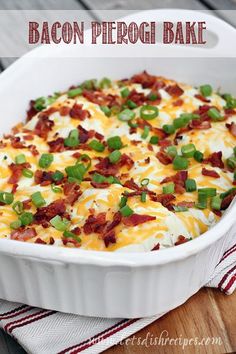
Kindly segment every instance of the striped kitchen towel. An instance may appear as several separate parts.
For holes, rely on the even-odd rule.
[[[61,313],[54,311],[37,308],[17,303],[0,300],[0,325],[5,331],[16,339],[28,353],[39,354],[54,354],[58,353],[62,354],[91,353],[99,353],[114,345],[148,325],[164,314],[157,315],[149,318],[133,319],[116,319],[92,318],[69,314]],[[218,288],[226,294],[231,294],[234,290],[236,286],[236,243],[233,246],[229,247],[218,264],[213,275],[207,286]]]

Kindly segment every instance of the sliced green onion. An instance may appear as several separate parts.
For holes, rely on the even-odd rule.
[[[175,128],[174,125],[170,125],[166,124],[164,125],[163,125],[162,129],[163,129],[165,133],[169,134],[173,134],[175,132]]]
[[[77,180],[82,181],[85,173],[86,173],[87,169],[86,168],[83,164],[77,164],[73,166],[69,166],[65,168],[68,178],[69,177],[75,178]]]
[[[21,164],[26,163],[26,158],[24,154],[20,154],[16,156],[15,159],[16,164],[19,164],[17,165]]]
[[[174,158],[177,154],[177,150],[176,146],[168,146],[166,149],[166,153],[170,156]]]
[[[134,109],[137,108],[137,104],[131,100],[127,100],[127,102],[126,102],[128,106],[130,109]]]
[[[122,196],[120,200],[119,207],[120,209],[124,207],[126,205],[128,198],[126,196]]]
[[[194,144],[188,144],[186,145],[181,147],[181,151],[183,156],[186,157],[193,157],[196,150],[196,148]]]
[[[22,171],[22,175],[27,178],[32,178],[33,176],[33,172],[31,170],[27,169],[23,169]]]
[[[225,108],[228,109],[232,109],[236,108],[236,99],[231,96],[233,95],[228,94],[224,94],[222,97],[225,99],[226,103],[226,104]]]
[[[64,178],[64,174],[60,171],[56,170],[52,175],[52,179],[56,182],[60,181]]]
[[[185,183],[185,187],[187,192],[191,192],[196,191],[197,187],[196,182],[194,179],[186,179]]]
[[[133,121],[128,121],[128,125],[132,128],[137,128],[138,126],[138,124],[136,123],[131,122]]]
[[[118,114],[118,119],[121,121],[129,121],[133,119],[134,117],[135,119],[135,114],[132,110],[128,109],[126,109],[122,111]]]
[[[77,147],[79,144],[80,143],[79,138],[79,133],[77,129],[72,129],[74,130],[71,130],[67,138],[64,139],[64,145],[70,147]]]
[[[88,144],[89,146],[89,147],[98,152],[103,152],[105,150],[105,146],[99,141],[95,139],[94,139]]]
[[[224,119],[224,117],[222,117],[219,111],[214,107],[212,108],[210,108],[207,113],[210,118],[214,121],[218,121]]]
[[[9,205],[13,202],[14,198],[13,194],[8,192],[4,192],[0,191],[0,202],[5,204]]]
[[[51,184],[51,190],[55,193],[61,193],[62,191],[62,189],[61,188],[56,186],[55,184]]]
[[[99,83],[99,87],[102,89],[106,88],[110,88],[112,83],[111,84],[111,80],[109,78],[105,77],[104,78],[103,77]]]
[[[234,169],[236,168],[236,157],[232,156],[233,157],[230,157],[226,159],[226,163],[229,168]]]
[[[150,181],[150,179],[149,178],[145,178],[141,180],[140,185],[143,187],[148,185]]]
[[[67,92],[68,97],[71,98],[75,97],[82,94],[83,92],[82,88],[81,87],[77,87],[77,88],[72,89]]]
[[[109,148],[113,150],[117,150],[121,149],[123,145],[120,137],[119,136],[116,136],[108,138],[107,143]]]
[[[198,162],[202,162],[204,158],[204,157],[203,153],[197,150],[194,152],[194,159]]]
[[[14,203],[12,207],[12,208],[17,215],[21,215],[22,214],[24,209],[23,204],[21,201],[18,201]]]
[[[184,170],[188,169],[188,160],[185,158],[177,155],[174,159],[173,162],[173,168],[176,170]]]
[[[130,93],[130,90],[126,87],[124,88],[120,91],[121,96],[124,98],[128,97]]]
[[[158,97],[158,95],[156,93],[152,92],[150,92],[147,96],[147,98],[151,101],[155,101]]]
[[[207,207],[207,194],[203,192],[198,192],[198,203],[196,205],[197,208],[202,209],[206,209]]]
[[[188,207],[184,206],[173,206],[174,211],[177,212],[184,212],[189,210]]]
[[[175,184],[172,182],[167,185],[163,186],[163,194],[173,194],[175,190]]]
[[[236,172],[235,170],[233,178],[235,182],[236,180]]]
[[[104,114],[108,117],[112,116],[111,115],[111,109],[107,106],[100,106],[100,108]]]
[[[142,192],[141,195],[141,202],[144,202],[142,203],[146,202],[147,193],[146,192]]]
[[[236,191],[236,187],[232,187],[234,188],[231,188],[227,191],[223,193],[220,194],[220,197],[223,199],[230,194],[235,191]]]
[[[174,128],[177,129],[181,128],[187,125],[189,121],[181,117],[174,119],[173,122]]]
[[[108,156],[109,161],[113,164],[117,163],[120,159],[121,155],[121,152],[119,150],[115,150],[111,152]]]
[[[39,161],[39,166],[42,168],[48,168],[50,166],[54,159],[54,156],[51,154],[47,153],[43,153],[40,158]]]
[[[150,130],[150,126],[149,128],[146,124],[144,127],[144,130],[141,136],[142,139],[146,139],[148,137]]]
[[[31,196],[32,201],[34,205],[38,208],[43,206],[47,203],[46,202],[41,193],[41,192],[38,191],[38,192],[33,193]]]
[[[134,213],[132,209],[127,205],[126,205],[120,209],[120,211],[122,215],[122,216],[127,217],[133,214]]]
[[[82,88],[89,90],[93,90],[97,88],[97,80],[95,79],[91,79],[89,80],[85,80],[81,85]]]
[[[93,181],[97,183],[102,183],[107,181],[107,178],[102,175],[98,173],[94,173],[92,177]]]
[[[152,136],[149,141],[150,144],[157,145],[159,141],[159,137],[155,136]]]
[[[63,219],[58,215],[55,216],[55,217],[50,220],[50,223],[56,230],[61,231],[65,231],[68,227],[70,223],[69,220],[68,220],[64,218]]]
[[[236,145],[233,149],[234,156],[236,157]]]
[[[19,217],[20,222],[21,220],[21,225],[24,226],[31,224],[33,221],[33,214],[29,212],[26,212],[22,213]]]
[[[145,105],[141,107],[140,112],[140,117],[145,120],[151,120],[157,117],[159,113],[159,111],[157,107],[155,106],[149,105]]]
[[[16,220],[10,223],[10,228],[15,230],[21,227],[22,225],[20,220]]]
[[[121,110],[119,106],[117,105],[115,105],[111,107],[111,115],[117,115]]]
[[[81,238],[72,232],[67,230],[66,229],[63,233],[63,236],[67,238],[72,238],[76,240],[77,242],[81,242]]]
[[[91,166],[92,162],[92,161],[89,155],[85,154],[82,154],[78,159],[76,163],[77,164],[82,161],[86,162],[87,160],[87,164],[86,169],[88,171]]]
[[[203,96],[206,97],[210,96],[212,94],[213,90],[211,86],[212,85],[207,84],[205,85],[200,86],[200,91]]]
[[[211,208],[215,210],[220,210],[221,208],[222,198],[221,200],[220,196],[214,196],[211,200]]]
[[[208,197],[212,197],[216,196],[216,188],[212,188],[208,187],[210,188],[199,188],[198,191],[199,194],[204,194]]]

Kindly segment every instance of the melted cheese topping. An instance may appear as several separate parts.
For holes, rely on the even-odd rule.
[[[152,201],[148,196],[145,203],[141,201],[140,196],[129,198],[127,204],[135,213],[156,216],[155,220],[132,227],[124,226],[121,222],[115,229],[116,243],[111,243],[106,247],[103,240],[98,234],[94,233],[87,235],[83,233],[83,225],[93,209],[95,213],[106,212],[108,217],[119,210],[119,204],[122,193],[129,190],[118,184],[112,184],[106,189],[93,188],[88,180],[81,183],[82,196],[68,210],[71,214],[71,228],[78,226],[82,229],[81,237],[81,249],[104,251],[150,251],[158,242],[163,247],[173,246],[180,234],[189,239],[197,237],[215,224],[220,219],[208,208],[203,210],[192,208],[184,212],[172,212],[159,203]],[[160,194],[163,186],[159,183],[167,176],[171,176],[175,174],[172,164],[164,165],[154,156],[161,148],[157,145],[153,145],[153,152],[148,149],[148,142],[152,134],[146,139],[141,138],[143,130],[138,128],[136,133],[130,135],[130,128],[126,122],[122,122],[115,116],[108,117],[103,113],[98,105],[90,102],[80,95],[71,100],[65,92],[51,106],[58,108],[62,106],[72,107],[75,103],[82,104],[84,109],[90,112],[91,117],[81,121],[74,119],[69,116],[61,116],[58,110],[49,116],[54,123],[46,141],[34,134],[33,140],[26,143],[35,145],[40,155],[35,157],[28,149],[14,149],[8,139],[2,140],[7,145],[0,150],[0,190],[10,192],[12,187],[7,181],[10,175],[9,164],[14,162],[17,155],[24,154],[33,172],[39,169],[38,161],[41,154],[49,151],[47,141],[51,141],[58,137],[66,138],[72,129],[76,128],[79,124],[87,130],[93,129],[104,136],[106,140],[110,137],[117,135],[121,137],[124,146],[121,152],[130,156],[134,162],[133,168],[129,170],[124,166],[119,173],[128,173],[139,186],[142,179],[150,178],[148,189]],[[224,160],[232,155],[232,150],[235,145],[235,139],[225,126],[225,121],[220,122],[212,122],[212,128],[205,130],[192,130],[183,134],[177,148],[179,154],[182,146],[192,142],[206,156],[216,151],[222,151]],[[161,101],[158,106],[159,114],[157,118],[149,121],[152,126],[160,128],[165,124],[171,124],[181,113],[192,112],[204,103],[195,97],[199,90],[184,84],[177,84],[185,91],[181,97],[183,103],[180,107],[172,104],[177,100],[170,96],[164,89],[160,89]],[[217,179],[201,175],[202,167],[211,167],[197,162],[190,157],[188,170],[189,178],[195,179],[198,187],[215,187],[218,193],[226,191],[232,187],[233,176],[231,172],[217,168],[213,168],[221,177]],[[51,186],[44,186],[36,185],[33,178],[28,178],[21,176],[14,198],[15,201],[23,201],[30,198],[33,192],[40,191],[47,204],[64,197],[63,192],[59,193],[52,192]],[[10,223],[16,220],[17,216],[10,205],[2,205],[0,209],[0,236],[9,238],[11,233]],[[63,152],[53,153],[54,159],[48,170],[53,171],[58,170],[64,172],[66,166],[75,165],[76,159],[72,156],[75,151],[68,150]],[[27,242],[34,242],[38,237],[47,243],[52,236],[57,246],[63,246],[61,232],[52,227],[45,229],[40,225],[33,225],[38,235]],[[106,157],[109,153],[107,149],[101,153],[91,150],[76,149],[82,154],[86,153],[92,160],[91,172],[100,157]],[[39,118],[38,113],[14,135],[24,140],[23,128],[33,132]],[[209,98],[209,105],[217,107],[222,113],[225,102],[219,94],[213,93]],[[177,203],[183,201],[197,202],[197,192],[187,193],[181,194],[175,194]],[[126,87],[148,95],[151,89],[143,89],[140,84],[130,84]],[[120,88],[114,82],[111,88],[103,90],[105,94],[120,94]],[[136,117],[140,117],[140,107],[134,109]],[[236,115],[229,117],[228,122],[236,122]],[[137,145],[132,145],[131,140],[137,140],[142,141]],[[162,79],[169,84],[174,84],[173,81]],[[35,213],[36,209],[33,205],[30,211]],[[147,158],[151,158],[149,163],[144,162]]]

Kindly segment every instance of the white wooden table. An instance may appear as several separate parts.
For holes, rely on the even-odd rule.
[[[92,10],[87,14],[93,19],[100,19],[102,15],[102,10],[137,10],[157,8],[178,8],[200,10],[214,10],[216,15],[224,19],[234,26],[236,26],[236,16],[233,11],[224,11],[227,10],[236,10],[236,0],[0,0],[0,10],[5,10],[22,9],[31,10],[35,9],[42,10],[50,9],[61,10]],[[26,352],[18,345],[19,344],[2,331],[0,331],[0,354],[21,354]],[[16,59],[13,58],[0,58],[0,72],[2,71]],[[130,348],[127,352],[128,353],[134,352],[139,353],[140,351]],[[127,353],[124,349],[117,349],[114,352]],[[113,352],[112,348],[109,353]],[[216,317],[214,321],[218,321]],[[170,353],[172,351],[164,351]],[[152,350],[150,353],[154,353]]]

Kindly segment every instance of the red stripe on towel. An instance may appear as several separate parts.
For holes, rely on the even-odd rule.
[[[26,325],[31,324],[34,322],[38,321],[44,318],[52,315],[56,313],[56,311],[49,311],[46,313],[44,313],[40,316],[30,319],[29,320],[22,323],[16,324],[16,325],[11,327],[8,331],[10,333],[12,333],[13,330],[17,328],[22,327]]]
[[[220,291],[223,284],[227,279],[230,274],[236,269],[236,264],[235,266],[231,268],[228,272],[224,274],[223,278],[221,280],[218,285],[218,289],[219,287]]]
[[[31,307],[26,305],[22,305],[22,306],[16,308],[10,311],[0,314],[0,320],[2,320],[15,317],[25,312],[26,312],[33,308]]]
[[[234,283],[236,279],[236,275],[234,274],[231,278],[227,284],[224,288],[223,291],[224,289],[224,293],[225,292],[229,291],[231,287]]]

